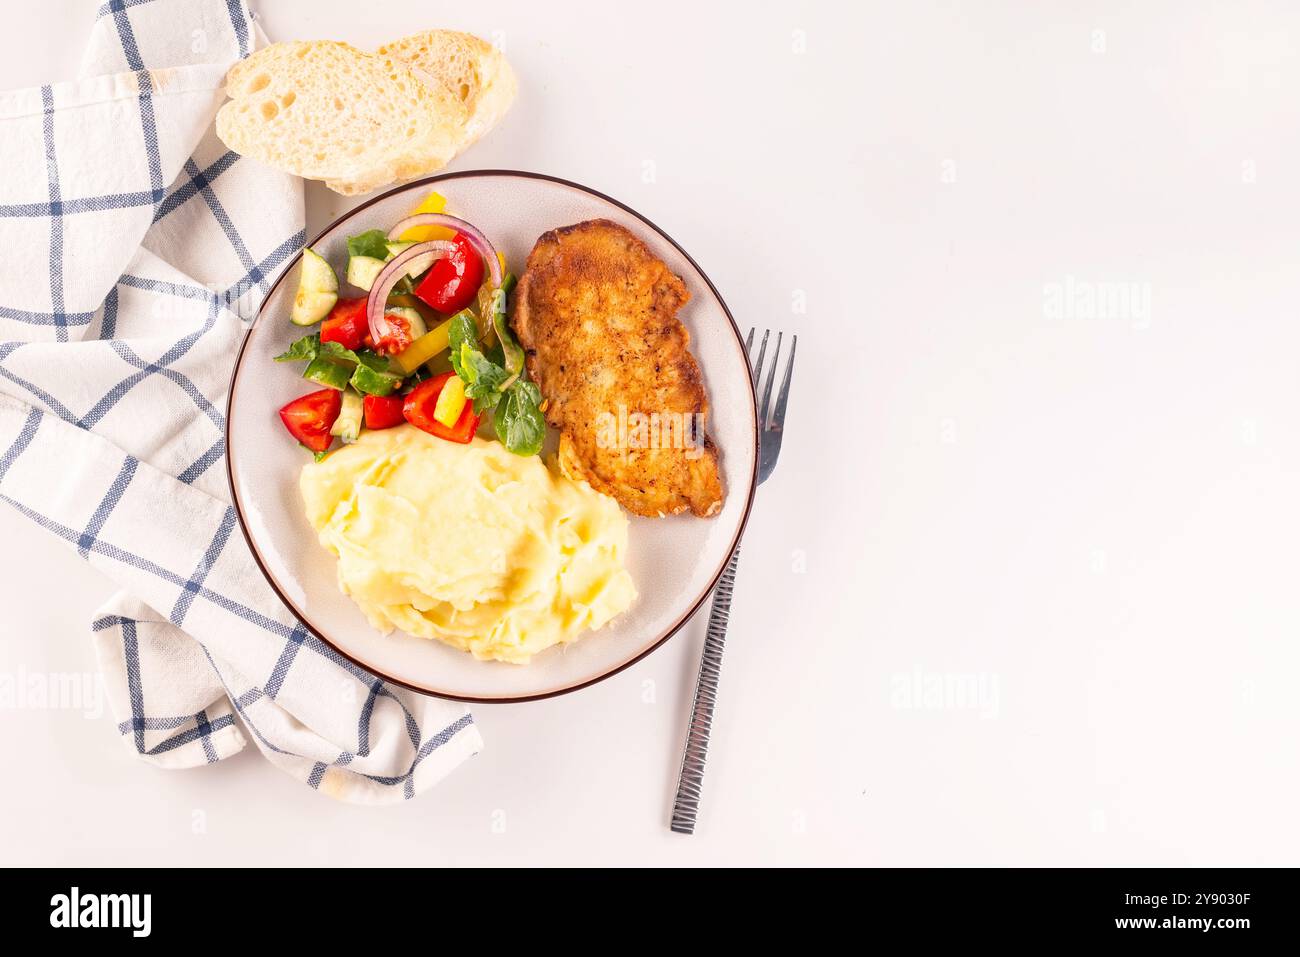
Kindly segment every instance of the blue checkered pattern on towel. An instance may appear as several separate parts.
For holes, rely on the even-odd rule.
[[[268,760],[315,788],[345,800],[374,803],[413,797],[479,748],[478,732],[464,708],[390,687],[311,636],[270,592],[238,531],[224,476],[224,403],[234,354],[257,304],[304,243],[301,183],[227,151],[211,130],[227,68],[261,42],[256,24],[241,0],[111,0],[100,5],[80,80],[0,94],[0,147],[8,165],[0,187],[0,364],[0,500],[59,538],[123,587],[92,622],[92,637],[120,737],[133,753],[166,768],[213,763],[244,748],[248,734]]]

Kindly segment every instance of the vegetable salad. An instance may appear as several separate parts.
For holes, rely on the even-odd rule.
[[[343,445],[355,441],[363,429],[386,429],[404,422],[447,441],[468,444],[489,415],[497,438],[513,454],[528,456],[539,454],[547,434],[540,391],[526,376],[523,351],[507,325],[507,303],[515,281],[486,237],[469,223],[444,214],[445,200],[435,192],[387,234],[376,228],[348,238],[345,283],[366,295],[342,299],[338,276],[325,258],[306,249],[290,320],[299,326],[320,326],[293,343],[276,361],[305,363],[303,377],[321,388],[289,402],[279,412],[288,433],[320,460],[338,439]]]

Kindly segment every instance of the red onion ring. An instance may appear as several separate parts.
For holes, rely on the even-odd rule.
[[[407,230],[416,226],[441,226],[464,234],[471,242],[485,261],[490,277],[493,289],[498,288],[502,285],[503,277],[499,258],[494,247],[483,233],[467,221],[447,214],[423,213],[411,216],[398,222],[388,234],[388,240],[396,240]]]
[[[412,260],[423,255],[432,255],[434,261],[447,257],[458,247],[447,239],[413,244],[386,263],[373,282],[368,296],[366,310],[371,339],[377,344],[393,332],[392,328],[385,318],[388,297],[392,289],[403,275]]]

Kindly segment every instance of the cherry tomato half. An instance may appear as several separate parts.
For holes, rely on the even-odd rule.
[[[376,430],[397,426],[404,421],[404,409],[405,397],[397,394],[387,396],[369,395],[364,396],[363,406],[364,412],[364,422],[367,429]]]
[[[395,356],[406,350],[414,340],[411,324],[403,315],[386,311],[385,318],[391,331],[374,343],[374,350],[384,355]]]
[[[467,444],[473,439],[479,424],[479,417],[473,413],[473,402],[467,402],[455,425],[450,429],[433,417],[439,395],[445,385],[455,373],[447,372],[421,383],[406,395],[403,413],[406,420],[416,427],[438,437],[461,444]]]
[[[333,440],[330,431],[341,410],[342,392],[328,388],[299,397],[286,405],[278,412],[286,428],[295,439],[310,450],[317,453],[326,451]]]
[[[320,336],[322,342],[336,341],[345,348],[355,350],[361,348],[369,338],[369,329],[366,311],[367,298],[339,299],[322,324]]]
[[[447,256],[435,262],[415,291],[416,296],[440,312],[446,314],[456,313],[473,302],[484,279],[484,263],[477,249],[464,234],[458,232],[452,240],[456,248]]]

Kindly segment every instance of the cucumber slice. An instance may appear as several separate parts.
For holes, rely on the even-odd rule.
[[[322,386],[341,391],[345,389],[352,374],[351,366],[334,361],[322,356],[318,356],[310,362],[303,374],[304,378],[317,383]]]
[[[423,318],[419,312],[413,308],[402,306],[388,306],[385,310],[385,315],[396,315],[409,322],[412,343],[427,334],[428,330]]]
[[[314,325],[329,314],[338,300],[337,292],[311,292],[300,288],[296,293],[290,317],[293,323],[300,326],[307,326]]]
[[[402,382],[402,377],[386,370],[378,369],[363,363],[357,366],[351,377],[350,383],[359,393],[381,396],[391,395]]]
[[[415,257],[407,266],[405,276],[413,280],[419,277],[431,267],[434,261],[434,254],[429,254]],[[404,250],[415,244],[414,242],[393,241],[388,243],[389,259],[391,259]]]
[[[363,417],[364,405],[362,396],[358,393],[349,390],[343,393],[340,413],[331,429],[331,435],[340,438],[345,445],[357,440],[360,432]]]
[[[317,323],[327,315],[338,300],[338,279],[329,263],[318,254],[308,248],[303,252],[299,283],[290,317],[294,324],[305,326]]]
[[[378,275],[385,266],[385,262],[379,259],[367,256],[351,256],[349,260],[347,272],[347,282],[352,285],[364,290],[369,291]]]

